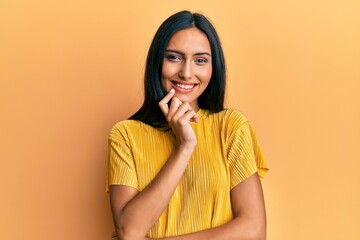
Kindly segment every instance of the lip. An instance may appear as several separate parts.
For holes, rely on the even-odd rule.
[[[173,81],[171,81],[171,85],[173,89],[177,92],[184,93],[188,93],[192,92],[197,88],[199,84],[195,83],[188,83]],[[184,85],[196,85],[193,88],[189,89],[184,89],[176,86],[175,83],[176,83]]]

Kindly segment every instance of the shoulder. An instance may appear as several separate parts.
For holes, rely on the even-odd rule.
[[[201,125],[211,129],[214,131],[220,131],[221,135],[227,138],[240,131],[248,125],[248,121],[246,117],[238,110],[229,108],[216,113],[212,113],[208,110],[202,110],[199,115]]]
[[[164,131],[161,130],[151,126],[139,120],[138,120],[126,119],[128,120],[124,120],[117,123],[111,128],[109,138],[110,139],[114,140],[119,139],[130,139],[130,138],[134,140],[143,138],[144,137],[150,135],[154,136]]]
[[[126,129],[130,128],[134,126],[139,126],[140,124],[144,124],[140,121],[136,120],[125,119],[127,120],[124,120],[120,121],[113,125],[112,130],[117,131],[124,129]]]
[[[228,121],[232,121],[237,122],[241,124],[247,122],[247,121],[246,117],[238,110],[234,109],[229,108],[231,109],[226,109],[222,112],[224,112],[224,119],[225,117]]]
[[[110,131],[109,138],[109,139],[114,140],[121,138],[127,138],[132,132],[137,131],[142,131],[140,130],[143,126],[141,125],[146,125],[140,121],[136,120],[124,120],[119,122],[118,122],[114,125],[112,127]]]
[[[209,116],[211,116],[220,120],[224,124],[228,126],[235,126],[239,127],[245,123],[248,122],[247,118],[238,110],[230,108],[226,109],[225,109],[217,113],[210,113]]]

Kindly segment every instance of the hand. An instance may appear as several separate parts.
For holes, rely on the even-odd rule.
[[[174,97],[175,91],[172,89],[159,103],[160,108],[164,114],[175,136],[176,140],[178,146],[191,147],[195,148],[197,141],[195,134],[190,124],[190,121],[197,122],[198,118],[195,111],[191,108],[190,104],[186,102],[182,102],[176,97]],[[172,101],[170,107],[167,105],[172,98]]]

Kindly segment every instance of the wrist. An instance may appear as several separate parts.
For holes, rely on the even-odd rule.
[[[176,151],[180,154],[182,155],[183,154],[188,155],[192,156],[191,155],[193,152],[196,146],[196,143],[183,143],[185,144],[180,144],[176,147]]]

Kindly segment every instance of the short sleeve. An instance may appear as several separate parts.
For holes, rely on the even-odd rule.
[[[108,169],[106,185],[106,192],[108,192],[110,188],[110,185],[125,185],[133,187],[138,189],[138,184],[136,170],[136,166],[134,161],[130,143],[126,129],[120,124],[116,124],[112,129],[110,133],[108,144]]]
[[[260,178],[263,179],[264,175],[269,170],[266,163],[258,141],[254,132],[248,121],[242,123],[239,127],[235,128],[229,139],[228,149],[227,149],[230,172],[230,181],[231,189],[244,180],[252,175],[257,172]]]

